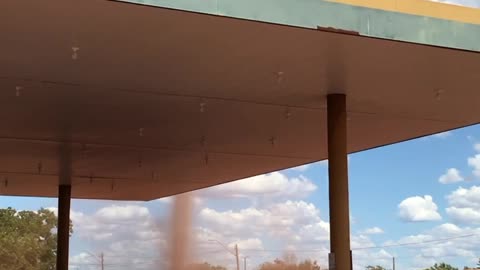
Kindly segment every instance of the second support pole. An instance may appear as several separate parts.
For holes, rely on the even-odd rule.
[[[57,237],[57,258],[56,262],[57,270],[68,270],[69,258],[69,247],[70,225],[70,212],[71,190],[71,185],[59,185],[58,204],[58,214]]]
[[[327,96],[328,140],[328,156],[329,178],[329,198],[330,220],[330,247],[331,251],[329,261],[330,265],[329,269],[348,270],[352,269],[350,245],[350,237],[348,176],[347,143],[347,125],[346,96],[343,94],[332,94]]]

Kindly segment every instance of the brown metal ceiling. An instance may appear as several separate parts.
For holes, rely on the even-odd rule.
[[[480,122],[480,54],[397,42],[317,31],[97,0],[51,0],[47,1],[1,1],[0,9],[0,195],[56,196],[59,170],[59,147],[66,144],[71,147],[73,197],[127,200],[148,200],[319,160],[326,159],[325,94],[335,92],[347,93],[349,117],[348,126],[349,151],[354,152]]]

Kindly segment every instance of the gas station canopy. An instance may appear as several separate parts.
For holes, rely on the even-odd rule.
[[[206,187],[251,176],[317,161],[327,158],[326,95],[333,93],[347,94],[348,153],[356,152],[473,124],[480,122],[480,54],[472,47],[455,49],[362,35],[357,31],[333,30],[323,24],[317,29],[263,22],[101,0],[50,0],[46,1],[3,1],[0,5],[0,150],[0,195],[57,196],[61,164],[67,161],[71,167],[72,197],[125,200],[149,200]]]

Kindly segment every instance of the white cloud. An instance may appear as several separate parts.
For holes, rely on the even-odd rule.
[[[366,250],[355,251],[352,253],[353,263],[353,268],[356,270],[360,270],[365,269],[365,266],[370,265],[379,265],[384,267],[389,270],[391,265],[393,255],[384,249],[381,249],[376,251],[364,251]]]
[[[164,203],[167,204],[171,204],[173,202],[173,198],[175,197],[171,196],[169,197],[164,197],[159,199],[153,200],[156,202]]]
[[[84,244],[104,253],[107,263],[112,264],[121,265],[127,267],[131,266],[136,269],[153,269],[155,262],[150,259],[158,255],[162,249],[166,248],[165,234],[160,230],[166,227],[161,225],[154,218],[149,209],[139,204],[116,204],[100,208],[92,214],[88,214],[72,211],[71,216],[74,232],[73,236],[81,240]],[[70,263],[73,268],[81,266],[81,269],[91,270],[98,269],[98,262],[95,257],[88,253],[83,252],[70,257]],[[53,207],[52,210],[57,211]]]
[[[464,180],[461,176],[459,172],[456,168],[451,168],[447,170],[446,173],[441,176],[440,176],[438,181],[443,184],[455,183],[460,182]]]
[[[468,189],[461,187],[460,187],[447,196],[448,203],[452,206],[459,207],[463,207],[480,208],[480,186],[473,186]]]
[[[324,221],[319,221],[312,224],[307,224],[300,228],[299,233],[299,237],[296,239],[305,243],[312,241],[310,242],[314,243],[322,243],[326,244],[329,241],[330,237],[330,225],[328,222]]]
[[[97,269],[99,264],[98,259],[94,256],[98,256],[95,254],[90,254],[86,252],[82,252],[78,254],[70,257],[69,262],[69,269],[89,269],[87,270],[93,269]]]
[[[446,209],[447,214],[454,220],[458,222],[465,223],[469,223],[480,224],[480,186],[473,186],[468,189],[460,187],[447,196],[447,200],[450,206]]]
[[[249,259],[250,265],[252,266],[281,257],[284,251],[288,250],[305,249],[305,246],[311,247],[321,262],[326,263],[329,234],[329,224],[320,218],[320,213],[314,204],[303,201],[287,201],[256,207],[252,206],[238,210],[229,210],[221,211],[210,208],[205,208],[200,211],[198,217],[199,231],[199,250],[211,252],[219,249],[219,244],[207,242],[207,239],[215,239],[233,248],[234,244],[238,244],[240,253],[245,252],[249,255],[257,254]],[[216,263],[222,263],[228,267],[232,256],[224,251],[209,258]],[[274,251],[264,251],[264,242],[275,243],[273,247]],[[312,256],[312,254],[303,254],[297,254],[300,260],[304,256]]]
[[[247,238],[249,239],[240,240],[234,243],[230,243],[229,246],[229,247],[233,249],[236,246],[234,245],[238,245],[239,250],[252,250],[259,251],[264,249],[262,241],[258,238]]]
[[[318,164],[321,165],[328,166],[328,159],[324,159],[326,160],[319,161]]]
[[[454,224],[446,223],[435,227],[421,234],[407,236],[402,238],[396,242],[392,242],[389,244],[404,244],[409,243],[411,244],[403,247],[415,253],[416,257],[411,262],[410,268],[424,268],[430,266],[434,263],[444,261],[446,257],[449,258],[461,258],[465,261],[475,258],[480,250],[478,243],[480,240],[480,228],[460,227]]]
[[[420,221],[429,221],[440,220],[441,218],[440,214],[437,212],[438,206],[433,202],[433,198],[429,195],[425,195],[424,197],[418,196],[410,197],[404,200],[398,205],[399,215],[403,220],[415,222]]]
[[[461,234],[462,231],[461,228],[454,224],[448,223],[444,223],[434,228],[434,231],[440,233],[438,234],[452,235],[457,234]]]
[[[232,247],[232,243],[238,243],[239,247],[245,240],[250,246],[257,245],[248,254],[257,254],[249,259],[252,266],[281,257],[285,251],[290,250],[294,252],[298,249],[312,249],[312,253],[296,253],[299,259],[313,258],[318,260],[321,265],[326,266],[327,260],[330,228],[329,223],[321,219],[319,210],[313,204],[303,201],[287,201],[280,203],[275,203],[258,207],[250,207],[238,210],[232,210],[220,211],[205,207],[199,214],[198,220],[203,232],[202,239],[210,238],[217,239]],[[212,257],[212,259],[220,262],[232,260],[228,257]],[[263,249],[263,242],[271,243],[265,252],[257,252]],[[262,246],[250,239],[261,239]],[[207,250],[213,250],[211,245],[210,249],[203,247]],[[239,248],[241,254],[243,248]],[[268,251],[272,248],[276,251]],[[226,256],[220,254],[217,256]]]
[[[251,207],[235,211],[231,210],[225,211],[219,211],[209,208],[205,208],[200,211],[199,216],[200,222],[210,229],[215,230],[223,231],[225,235],[252,235],[257,236],[266,235],[283,237],[295,240],[299,236],[295,234],[296,228],[300,229],[304,226],[315,224],[321,221],[318,210],[313,204],[302,201],[287,201],[283,203],[277,203],[270,205],[265,208],[258,208]]]
[[[383,234],[384,232],[381,228],[377,227],[373,227],[371,228],[367,228],[364,232],[364,234]]]
[[[475,145],[474,143],[474,147],[475,151],[480,152],[480,143],[476,143]]]
[[[475,156],[468,158],[468,165],[472,167],[473,167],[473,174],[478,177],[480,177],[480,154],[476,154]]]
[[[461,223],[475,223],[480,224],[480,211],[477,209],[470,208],[466,208],[448,207],[446,210],[447,214],[454,220]]]
[[[378,265],[386,267],[391,265],[392,255],[384,249],[365,249],[363,248],[376,246],[374,242],[370,239],[368,235],[362,234],[357,235],[351,235],[351,243],[353,263],[353,268],[357,270],[364,269],[368,265]]]
[[[150,216],[150,213],[147,207],[136,205],[111,205],[113,206],[106,207],[99,209],[96,213],[94,217],[102,221],[113,223],[127,222],[132,221],[141,221]]]
[[[210,208],[205,208],[200,211],[198,218],[201,229],[201,239],[217,239],[231,247],[238,242],[240,253],[247,248],[241,248],[242,242],[247,242],[252,247],[249,253],[256,255],[249,259],[251,267],[252,266],[281,257],[284,252],[289,251],[312,249],[309,253],[301,252],[297,253],[298,259],[317,259],[322,266],[327,266],[330,226],[328,222],[321,219],[319,210],[314,204],[303,201],[290,201],[281,202],[259,206],[252,206],[237,210],[227,210],[221,211]],[[220,262],[232,260],[225,252],[211,258]],[[210,246],[204,244],[203,249],[210,250],[219,246],[211,243]],[[258,252],[264,248],[263,243],[269,243],[270,247],[265,247],[266,251]],[[257,241],[251,239],[258,239],[262,241],[262,245]]]
[[[317,189],[317,186],[310,180],[302,176],[290,178],[279,172],[272,172],[274,173],[265,174],[252,177],[224,184],[205,189],[199,193],[205,196],[215,197],[238,198],[269,197],[284,198],[302,198],[306,197]]]
[[[477,177],[480,177],[480,154],[477,154],[473,156],[468,158],[467,161],[469,166],[473,168],[473,175]],[[480,143],[476,143],[473,147],[476,152],[480,152]]]
[[[431,136],[438,138],[443,138],[441,139],[449,137],[453,134],[452,133],[451,131],[445,131],[447,132],[436,133],[438,134],[434,134]]]
[[[310,164],[307,164],[303,165],[291,168],[293,170],[303,172],[309,169],[310,168]]]

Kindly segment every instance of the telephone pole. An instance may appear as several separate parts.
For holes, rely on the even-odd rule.
[[[96,259],[99,264],[100,264],[101,270],[104,270],[104,254],[102,251],[99,256],[94,254],[94,253],[91,252],[86,250],[85,252],[87,253],[95,259]]]
[[[392,266],[392,270],[395,270],[395,257],[393,257],[392,260],[393,265]]]
[[[236,260],[236,270],[240,270],[239,254],[238,250],[238,246],[239,245],[235,244],[234,251],[231,250],[228,246],[217,240],[213,239],[210,239],[207,241],[211,242],[215,242],[222,246],[224,249],[234,256],[235,256]]]
[[[235,253],[237,268],[237,270],[240,270],[239,257],[238,249],[238,245],[236,243],[235,246]]]
[[[247,260],[248,256],[244,256],[244,270],[248,269],[247,268]]]

